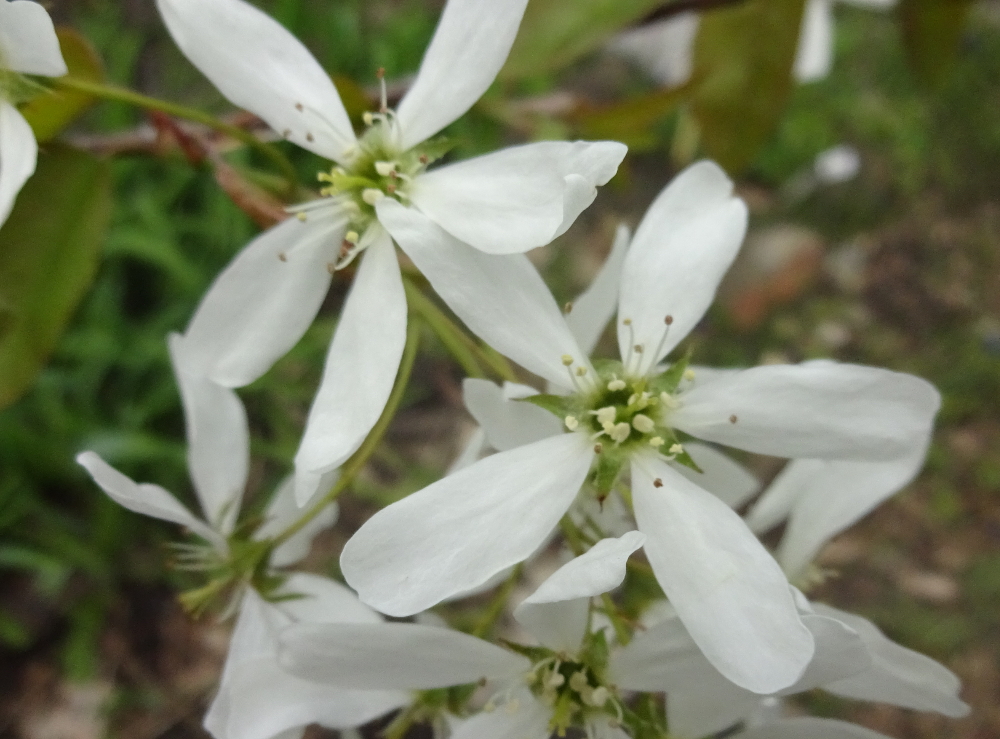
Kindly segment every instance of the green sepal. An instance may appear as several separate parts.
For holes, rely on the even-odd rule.
[[[599,495],[603,500],[612,490],[626,459],[625,455],[610,453],[602,453],[597,456],[594,464],[592,482]]]
[[[24,75],[0,69],[0,98],[16,105],[27,102],[40,95],[49,92],[47,87]]]
[[[674,461],[695,471],[703,474],[704,472],[697,464],[689,454],[686,449],[680,453],[672,457]]]
[[[595,672],[599,678],[603,678],[609,659],[609,648],[604,629],[599,629],[587,635],[580,656],[581,661]]]
[[[433,162],[442,158],[456,146],[456,142],[444,136],[440,136],[426,141],[420,144],[418,148],[419,153],[427,157],[429,163]]]
[[[660,701],[652,694],[646,692],[638,699],[633,709],[622,703],[623,722],[629,730],[628,734],[634,739],[665,739],[669,736],[666,729],[666,718],[659,706]]]
[[[575,408],[571,397],[551,394],[537,394],[526,397],[517,399],[519,401],[528,402],[546,410],[563,420],[569,415],[573,415]]]
[[[503,639],[499,639],[500,643],[504,646],[518,654],[524,656],[534,663],[536,663],[553,656],[553,652],[547,648],[527,646]]]
[[[666,392],[670,394],[674,393],[682,380],[684,373],[688,368],[693,350],[689,347],[685,354],[676,361],[664,372],[650,380],[649,387],[649,391],[657,395],[662,392]]]

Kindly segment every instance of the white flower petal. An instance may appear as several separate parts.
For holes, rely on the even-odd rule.
[[[643,374],[682,341],[700,320],[714,299],[717,287],[736,255],[746,231],[747,211],[745,204],[733,195],[733,184],[724,171],[711,161],[701,161],[684,170],[663,190],[647,211],[632,241],[623,268],[618,313],[618,339],[622,358],[629,356],[633,344],[643,344],[646,350],[638,373]],[[632,319],[631,331],[624,329],[622,322],[626,319]],[[669,329],[664,323],[666,316],[673,317]]]
[[[189,370],[229,387],[239,387],[253,382],[296,343],[311,323],[328,290],[331,278],[328,266],[339,248],[345,223],[342,214],[331,209],[312,211],[307,222],[290,218],[260,235],[246,246],[215,280],[202,300],[184,335]]]
[[[700,21],[699,13],[684,12],[660,21],[636,27],[619,34],[608,45],[609,51],[632,60],[649,73],[656,81],[668,87],[684,84],[691,77],[693,49]]]
[[[910,454],[885,462],[855,462],[845,461],[795,460],[792,464],[808,467],[812,474],[811,482],[802,492],[791,511],[787,527],[775,556],[791,578],[797,577],[813,560],[825,543],[857,521],[911,481],[923,464],[927,443],[913,449]]]
[[[407,305],[396,254],[388,234],[383,233],[382,237],[366,250],[341,314],[327,357],[321,384],[311,409],[302,441],[295,458],[296,474],[296,499],[302,506],[314,495],[320,477],[336,468],[358,448],[380,416],[394,384],[406,339]]]
[[[757,453],[785,457],[823,458],[888,459],[900,456],[923,444],[941,399],[933,386],[918,377],[878,368],[816,360],[799,365],[768,365],[720,376],[681,395],[682,406],[670,416],[670,424],[697,437]]]
[[[307,573],[297,572],[290,575],[278,591],[278,595],[288,598],[275,603],[275,607],[295,621],[306,623],[382,623],[382,617],[360,601],[355,593],[342,584],[327,577]]]
[[[544,409],[519,399],[538,393],[532,387],[506,382],[503,387],[485,380],[468,378],[463,381],[463,399],[467,409],[483,430],[490,445],[498,451],[505,451],[561,433],[562,427],[560,420]]]
[[[596,194],[596,186],[603,184],[613,176],[626,152],[624,145],[611,142],[579,142],[539,142],[512,147],[435,169],[415,179],[411,190],[411,201],[426,215],[457,239],[490,254],[520,253],[549,243],[566,229]]]
[[[35,171],[37,155],[37,144],[32,129],[16,108],[0,98],[0,227],[5,222],[13,207],[17,195],[26,181]],[[27,0],[20,0],[19,4],[36,4]]]
[[[609,716],[604,715],[596,718],[592,718],[588,720],[588,735],[596,739],[630,739],[631,735],[618,725],[616,721]]]
[[[402,616],[419,612],[454,594],[474,588],[502,569],[525,559],[549,533],[573,501],[589,469],[594,452],[584,436],[567,433],[486,458],[379,511],[345,544],[340,566],[348,583],[357,590],[363,601],[389,615]]]
[[[221,549],[226,547],[225,539],[193,514],[162,487],[150,483],[138,484],[109,465],[94,452],[87,451],[77,455],[76,462],[84,467],[98,485],[117,503],[134,512],[172,522],[188,528],[194,533]]]
[[[459,470],[472,465],[488,450],[488,445],[485,433],[481,427],[477,427],[470,435],[464,446],[449,467],[446,473],[450,475]]]
[[[486,3],[476,0],[448,0],[433,38],[425,54],[415,81],[397,108],[397,116],[402,132],[403,150],[408,149],[429,138],[465,113],[488,89],[505,61],[517,32],[528,0],[496,0]]]
[[[812,636],[799,617],[787,581],[776,562],[727,505],[677,473],[663,461],[651,456],[632,460],[633,503],[638,526],[647,536],[645,551],[660,584],[692,636],[710,662],[731,681],[753,692],[772,693],[793,684],[801,675],[815,651]],[[654,487],[654,478],[660,479],[662,487]]]
[[[552,716],[552,710],[539,701],[528,690],[521,690],[514,693],[508,703],[491,712],[482,712],[462,723],[451,735],[450,739],[548,739],[551,733],[547,725]]]
[[[339,510],[336,503],[331,503],[290,538],[273,550],[270,559],[271,567],[285,567],[299,561],[308,554],[315,536],[323,530],[332,526],[338,517]],[[265,521],[255,533],[253,538],[262,539],[277,536],[304,514],[303,509],[298,506],[294,496],[294,477],[289,476],[280,485],[274,495],[265,513]]]
[[[848,722],[810,717],[797,717],[784,719],[751,728],[734,735],[732,739],[891,739],[885,735]]]
[[[702,488],[715,495],[734,509],[739,507],[760,490],[760,481],[747,469],[727,455],[708,445],[696,442],[686,442],[684,448],[698,466],[702,469],[701,473],[686,466],[675,464],[674,469]]]
[[[344,689],[429,689],[477,682],[484,678],[510,678],[530,668],[530,662],[524,657],[467,634],[445,628],[406,623],[379,624],[297,624],[281,633],[281,664],[292,673],[307,679]]]
[[[816,614],[803,614],[802,621],[813,635],[815,642],[815,652],[813,658],[799,680],[793,685],[778,694],[789,695],[824,686],[829,683],[847,676],[858,674],[870,668],[872,661],[867,648],[859,633],[838,619]]]
[[[831,0],[808,0],[803,13],[797,50],[793,68],[793,75],[801,84],[825,78],[830,72],[833,62],[833,13]]]
[[[180,390],[185,416],[188,448],[187,457],[190,474],[204,514],[217,530],[227,535],[232,532],[237,518],[249,471],[249,428],[243,403],[234,391],[187,370],[184,339],[178,333],[171,333],[167,339],[174,371]]]
[[[826,690],[844,697],[881,702],[921,711],[934,711],[953,718],[961,718],[969,713],[969,706],[959,699],[960,682],[957,676],[941,664],[926,656],[897,644],[889,639],[871,622],[859,616],[815,602],[816,612],[843,622],[860,634],[870,652],[873,662],[870,670],[823,686]]]
[[[588,355],[592,352],[617,308],[619,286],[622,268],[630,240],[630,232],[626,225],[620,225],[617,229],[613,244],[604,264],[586,291],[574,300],[566,321],[580,346]]]
[[[234,104],[256,114],[287,139],[326,158],[341,161],[356,141],[348,116],[331,79],[310,53],[287,29],[258,9],[241,0],[157,0],[157,6],[172,37],[186,57]]]
[[[490,255],[484,254],[455,239],[417,210],[406,208],[390,198],[384,198],[377,206],[380,221],[430,282],[434,289],[471,330],[496,349],[529,370],[560,386],[570,385],[568,372],[561,359],[564,355],[572,356],[580,364],[589,367],[586,356],[579,348],[549,290],[533,265],[523,255]]]
[[[24,0],[15,0],[0,5],[0,66],[18,73],[55,77],[66,75],[67,70],[51,18],[41,4]]]
[[[607,538],[596,543],[591,549],[564,565],[552,575],[531,595],[519,604],[514,611],[514,616],[540,643],[556,651],[576,651],[586,633],[589,611],[589,598],[615,589],[625,579],[627,558],[644,543],[646,536],[634,530],[618,538]]]
[[[811,487],[821,485],[818,476],[831,464],[859,464],[850,462],[828,462],[824,460],[791,460],[779,473],[760,497],[749,510],[745,518],[747,525],[757,534],[765,533],[785,520],[798,500],[805,495]]]

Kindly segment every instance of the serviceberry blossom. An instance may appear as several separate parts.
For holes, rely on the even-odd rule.
[[[646,536],[645,553],[661,585],[697,644],[716,668],[740,686],[766,695],[797,681],[813,654],[813,637],[801,620],[782,570],[728,505],[677,470],[676,464],[698,467],[685,446],[688,436],[768,455],[795,458],[881,460],[897,458],[924,442],[937,394],[929,384],[913,376],[873,368],[823,361],[735,370],[692,369],[683,358],[667,366],[659,363],[695,326],[712,302],[718,284],[737,252],[746,228],[746,208],[732,193],[732,183],[716,165],[702,161],[679,175],[652,204],[627,251],[616,286],[620,360],[589,360],[537,272],[522,255],[491,256],[467,250],[422,214],[397,204],[385,207],[382,222],[471,330],[514,361],[548,381],[561,394],[528,398],[558,415],[561,426],[552,436],[490,456],[376,513],[346,545],[340,561],[346,578],[364,602],[391,616],[414,613],[476,585],[531,554],[573,504],[584,482],[599,500],[616,490],[620,471],[631,469],[630,501],[638,527]]]
[[[41,5],[31,0],[0,1],[0,227],[5,222],[24,183],[34,173],[37,157],[37,144],[31,127],[17,109],[16,105],[41,90],[22,75],[57,77],[68,74],[51,18]]]
[[[214,282],[183,335],[197,372],[224,386],[238,387],[252,382],[296,343],[311,322],[327,292],[332,274],[365,252],[341,317],[296,461],[296,496],[302,504],[318,489],[320,478],[352,454],[377,420],[391,389],[405,341],[406,300],[391,237],[382,225],[383,207],[390,203],[423,214],[470,252],[500,254],[523,252],[548,243],[568,227],[615,172],[627,149],[613,142],[543,142],[508,148],[488,155],[428,170],[448,147],[433,135],[465,113],[491,84],[513,43],[527,0],[449,0],[414,82],[394,112],[383,103],[381,110],[365,116],[365,132],[357,137],[331,79],[301,43],[277,22],[242,0],[158,0],[157,4],[171,34],[185,55],[234,103],[257,114],[285,138],[331,161],[331,167],[319,173],[322,198],[290,209],[296,215],[253,240]]]
[[[182,559],[193,564],[200,560],[202,565],[224,564],[231,554],[229,537],[233,534],[249,472],[249,431],[244,407],[236,392],[190,371],[179,334],[172,334],[169,339],[173,368],[180,390],[185,416],[188,447],[187,460],[192,482],[205,519],[199,518],[165,489],[149,483],[138,484],[109,465],[94,451],[83,452],[76,459],[115,502],[135,512],[179,524],[210,544],[210,549],[186,548],[187,556]],[[276,491],[260,525],[254,533],[254,541],[261,542],[281,532],[302,514],[294,499],[292,479],[288,477]],[[330,506],[270,553],[269,564],[276,568],[294,563],[306,555],[312,539],[320,530],[333,524],[337,514],[336,506]]]

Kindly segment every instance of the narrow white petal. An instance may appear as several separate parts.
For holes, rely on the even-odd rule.
[[[863,7],[872,10],[877,10],[881,11],[888,10],[896,6],[899,0],[839,0],[842,2],[859,7]]]
[[[792,508],[787,527],[777,552],[776,557],[790,577],[797,577],[813,560],[825,543],[860,519],[912,480],[923,465],[927,443],[914,448],[910,454],[885,462],[855,462],[845,461],[797,460],[791,464],[807,466],[812,473],[812,479]]]
[[[283,543],[274,549],[271,555],[270,564],[274,567],[285,567],[299,561],[308,554],[315,536],[323,530],[332,526],[337,519],[339,510],[335,502],[325,508],[300,530]],[[280,484],[267,509],[264,522],[255,533],[255,538],[260,539],[277,536],[304,514],[303,509],[298,506],[294,496],[294,477],[289,476]]]
[[[607,45],[610,51],[633,61],[650,74],[655,80],[668,87],[684,84],[691,77],[693,50],[701,16],[694,12],[685,12],[661,21],[639,26],[619,34]]]
[[[960,679],[941,664],[926,656],[897,644],[889,639],[871,622],[859,616],[815,602],[816,612],[843,622],[860,634],[873,658],[870,670],[823,686],[826,690],[845,697],[885,703],[921,711],[934,711],[953,718],[958,718],[969,714],[969,706],[959,699]]]
[[[36,2],[25,0],[15,0],[0,5],[0,66],[18,73],[55,77],[67,74],[67,69],[62,56],[52,20],[42,5]]]
[[[498,451],[505,451],[558,434],[562,429],[562,422],[546,410],[519,399],[538,393],[532,387],[506,382],[502,388],[486,380],[467,378],[463,383],[463,399],[467,409],[483,430],[490,445]]]
[[[816,614],[803,614],[802,618],[803,622],[813,635],[815,642],[815,653],[805,672],[795,684],[780,692],[781,695],[789,695],[819,687],[848,676],[859,674],[871,668],[872,660],[867,647],[857,631],[838,619]]]
[[[911,452],[915,447],[922,446],[941,399],[934,387],[919,377],[878,368],[816,360],[799,365],[769,365],[720,376],[681,395],[682,405],[671,417],[671,424],[699,438],[773,456],[815,458],[892,459]]]
[[[715,495],[734,509],[739,507],[760,490],[760,482],[753,473],[727,455],[708,445],[696,442],[689,442],[684,444],[685,449],[697,465],[703,470],[699,472],[683,465],[673,465],[677,471],[702,488]]]
[[[35,171],[37,155],[37,144],[32,129],[16,108],[0,98],[0,227],[5,222],[11,211],[18,193],[26,181]],[[20,0],[20,4],[36,4],[27,0]]]
[[[373,624],[383,622],[382,617],[360,601],[355,593],[342,584],[329,578],[313,574],[297,572],[290,575],[279,590],[278,595],[286,598],[273,605],[295,622],[308,623],[352,623]]]
[[[752,728],[740,733],[733,735],[733,739],[891,739],[885,735],[848,722],[810,717],[796,717],[783,719]]]
[[[194,533],[215,545],[221,549],[225,549],[225,539],[199,519],[162,487],[148,483],[138,484],[109,465],[94,452],[88,451],[78,455],[76,461],[85,468],[94,480],[115,502],[134,512],[172,522],[188,528]]]
[[[802,83],[818,80],[827,77],[833,65],[833,13],[831,0],[808,0],[805,6],[800,28],[800,32],[793,72],[795,79]]]
[[[574,499],[590,467],[594,452],[584,436],[567,433],[488,457],[433,484],[374,514],[345,545],[340,564],[347,582],[356,589],[363,601],[389,615],[402,616],[419,612],[456,593],[474,588],[497,572],[527,558],[554,527]]]
[[[647,211],[633,239],[623,267],[618,313],[618,334],[621,357],[627,357],[633,343],[645,345],[644,361],[639,371],[644,373],[684,339],[700,320],[714,299],[718,285],[737,253],[746,231],[747,209],[742,200],[733,196],[733,183],[721,168],[709,161],[701,161],[684,170],[663,190]],[[665,341],[661,341],[667,327],[664,322],[667,316],[673,317]],[[632,319],[632,332],[624,330],[621,321]]]
[[[487,255],[457,240],[420,212],[404,207],[390,198],[384,198],[377,206],[380,221],[429,281],[439,295],[471,330],[496,349],[531,371],[563,387],[571,384],[561,357],[571,355],[578,363],[589,367],[586,356],[579,348],[549,290],[533,265],[523,255]]]
[[[856,464],[858,463],[839,462],[833,463],[822,460],[791,460],[779,473],[760,497],[749,510],[745,518],[747,524],[756,534],[763,534],[778,525],[786,519],[798,500],[806,494],[811,487],[822,485],[818,478],[830,464]]]
[[[328,266],[339,248],[345,221],[333,208],[311,212],[307,223],[291,218],[263,233],[246,246],[215,280],[202,300],[184,335],[190,371],[209,377],[223,386],[239,387],[253,382],[296,343],[311,323],[328,290],[331,278]]]
[[[403,149],[408,149],[429,138],[465,113],[490,86],[506,59],[520,24],[528,0],[495,0],[485,3],[480,0],[448,0],[431,43],[426,52],[414,83],[398,106],[397,115],[403,138]]]
[[[489,254],[520,253],[547,244],[564,231],[594,198],[597,186],[605,183],[613,176],[626,152],[625,146],[614,142],[578,142],[540,142],[511,147],[486,155],[438,168],[420,176],[414,181],[411,193],[412,202],[430,218],[457,239]]]
[[[312,497],[318,477],[336,468],[358,448],[380,416],[394,384],[406,339],[407,306],[395,250],[388,235],[383,233],[382,237],[366,250],[341,314],[327,357],[321,384],[310,412],[303,438],[295,459],[297,475],[296,498],[301,506]]]
[[[530,667],[530,662],[524,657],[472,636],[446,628],[405,623],[379,624],[297,624],[281,633],[281,663],[289,671],[304,678],[344,689],[429,689],[477,682],[484,678],[511,678]]]
[[[356,141],[348,116],[331,79],[310,53],[287,29],[258,9],[241,0],[157,0],[157,6],[174,40],[188,59],[234,104],[256,114],[287,139],[326,158],[341,161]]]
[[[814,652],[813,637],[800,619],[786,579],[777,564],[727,504],[692,483],[661,460],[650,456],[632,461],[633,502],[638,526],[647,536],[645,552],[662,587],[693,638],[717,670],[740,686],[757,693],[771,693],[793,684],[802,674]],[[654,479],[661,480],[661,487],[654,486]]]
[[[571,310],[565,319],[580,346],[588,355],[592,352],[616,310],[619,296],[619,285],[624,261],[630,240],[630,232],[626,225],[620,225],[617,229],[612,247],[604,264],[586,291],[573,301]]]
[[[548,723],[552,716],[552,710],[539,701],[527,689],[515,692],[509,702],[493,711],[479,713],[461,724],[451,735],[450,739],[548,739],[551,733],[548,727]]]
[[[448,468],[446,474],[452,474],[475,463],[489,448],[485,433],[481,427],[477,427],[470,435],[464,446]]]
[[[625,579],[627,558],[644,543],[645,537],[640,532],[632,531],[619,538],[602,539],[585,553],[573,559],[544,581],[536,591],[517,606],[513,615],[540,643],[556,651],[574,651],[578,649],[586,632],[590,598],[614,589]]]
[[[231,532],[237,518],[249,471],[249,428],[243,403],[234,391],[199,375],[189,372],[186,363],[184,341],[180,334],[172,333],[167,338],[175,376],[179,386],[185,415],[188,449],[187,456],[189,471],[206,519],[218,530],[227,535]]]

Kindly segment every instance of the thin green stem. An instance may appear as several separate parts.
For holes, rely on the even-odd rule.
[[[488,605],[486,610],[473,629],[471,634],[479,638],[486,638],[490,633],[496,622],[502,614],[511,594],[519,579],[523,570],[523,563],[515,566],[511,573],[501,586],[497,593]]]
[[[403,276],[409,307],[423,318],[467,373],[474,377],[483,377],[483,367],[488,369],[501,379],[509,381],[517,381],[517,376],[506,359],[491,349],[484,348],[451,320],[408,276]]]
[[[411,316],[409,321],[404,349],[396,380],[382,414],[359,448],[342,466],[340,476],[330,490],[287,529],[273,539],[273,546],[277,547],[299,531],[341,494],[365,465],[380,443],[399,407],[410,378],[417,353],[422,321]]]
[[[297,174],[291,162],[276,148],[268,144],[246,130],[219,120],[213,116],[193,108],[147,96],[122,88],[67,76],[53,80],[55,87],[76,91],[104,99],[122,102],[146,109],[159,111],[175,117],[202,124],[239,141],[259,151],[271,161],[282,173],[287,182],[289,194],[294,194],[298,186]]]

